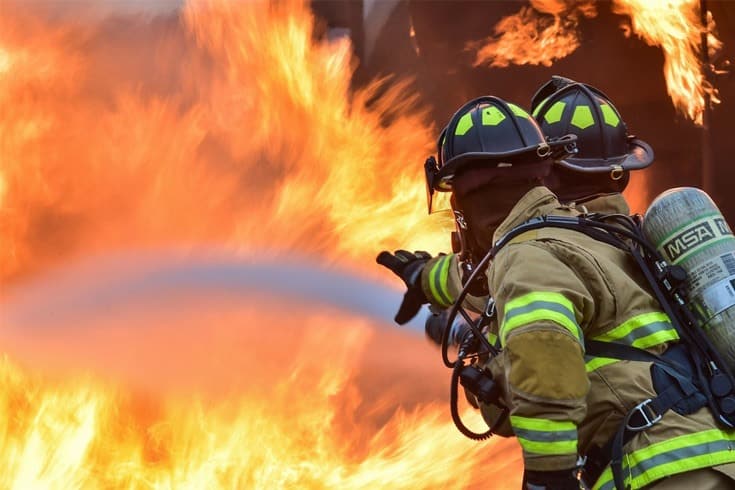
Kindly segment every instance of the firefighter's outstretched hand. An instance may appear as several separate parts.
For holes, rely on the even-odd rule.
[[[389,251],[384,251],[379,254],[376,259],[377,263],[389,269],[403,280],[406,285],[407,289],[402,302],[395,317],[395,321],[400,325],[404,324],[413,318],[419,311],[422,305],[428,302],[428,301],[421,287],[421,273],[426,263],[432,256],[426,252],[418,251],[413,253],[403,250],[397,250],[392,255]]]

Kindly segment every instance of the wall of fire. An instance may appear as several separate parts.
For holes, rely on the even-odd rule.
[[[656,152],[655,164],[645,171],[651,199],[667,188],[678,186],[703,186],[704,165],[710,165],[712,175],[707,190],[716,201],[731,224],[735,226],[735,93],[735,74],[713,76],[712,82],[719,91],[721,103],[712,108],[708,128],[698,127],[676,111],[667,94],[663,72],[664,57],[660,48],[648,46],[635,36],[626,37],[620,27],[623,18],[613,13],[609,2],[598,2],[596,17],[579,21],[581,46],[571,54],[548,67],[527,65],[502,68],[473,67],[474,53],[466,49],[468,43],[486,38],[500,18],[518,12],[519,2],[514,1],[412,0],[365,0],[345,2],[337,0],[312,0],[312,8],[322,20],[323,33],[331,35],[350,35],[360,63],[354,78],[355,84],[361,84],[375,76],[389,74],[412,77],[423,102],[431,107],[433,120],[437,126],[444,124],[458,106],[471,97],[491,93],[528,106],[534,90],[556,73],[595,85],[608,95],[622,114],[630,131],[651,144]],[[707,6],[716,21],[718,37],[725,45],[713,63],[724,69],[727,60],[735,60],[735,2],[728,0],[708,0]],[[424,155],[416,155],[416,166],[423,161]]]

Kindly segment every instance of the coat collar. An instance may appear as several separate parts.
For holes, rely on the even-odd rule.
[[[508,215],[501,223],[496,230],[493,236],[493,243],[494,243],[514,228],[519,225],[533,218],[548,215],[576,215],[578,213],[568,206],[561,205],[556,196],[547,188],[543,186],[539,186],[531,189],[515,204]]]

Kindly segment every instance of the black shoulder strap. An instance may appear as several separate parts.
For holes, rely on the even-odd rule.
[[[596,357],[603,357],[621,360],[626,360],[644,362],[665,362],[663,358],[648,351],[624,344],[613,342],[608,342],[593,340],[585,340],[585,354]]]
[[[683,271],[669,265],[645,238],[633,219],[619,220],[616,224],[604,223],[605,216],[590,218],[581,216],[573,217],[546,216],[531,220],[515,228],[496,242],[488,255],[493,257],[517,235],[526,231],[543,227],[553,227],[573,230],[579,232],[629,253],[639,266],[660,305],[669,317],[680,338],[689,348],[693,360],[694,380],[683,379],[680,370],[652,353],[620,344],[601,345],[594,341],[586,341],[587,353],[598,356],[657,363],[677,380],[655,398],[643,401],[627,414],[612,443],[611,466],[616,487],[620,490],[625,489],[622,473],[623,445],[635,432],[646,429],[658,421],[663,414],[683,398],[679,388],[701,389],[714,416],[726,426],[735,427],[735,414],[725,412],[720,405],[735,392],[735,380],[720,355],[700,328],[686,304],[680,291],[685,279],[680,276]],[[717,398],[713,392],[719,393]]]
[[[641,237],[629,229],[603,222],[605,218],[612,215],[597,214],[588,216],[556,216],[550,215],[533,218],[515,227],[495,242],[489,253],[493,257],[504,247],[520,234],[533,230],[549,227],[571,230],[585,234],[596,240],[603,242],[628,252],[630,247],[621,237],[639,242]]]

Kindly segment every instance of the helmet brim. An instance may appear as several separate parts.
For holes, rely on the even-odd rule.
[[[637,170],[645,168],[651,165],[654,159],[654,152],[651,146],[642,140],[634,138],[631,138],[628,142],[627,154],[621,156],[604,159],[566,158],[557,161],[558,165],[574,171],[588,173],[604,173],[613,170]]]
[[[537,145],[527,147],[506,152],[467,152],[448,160],[436,174],[435,185],[436,190],[443,191],[450,191],[452,187],[451,181],[457,173],[476,166],[487,166],[496,167],[502,164],[517,165],[537,163],[558,159],[573,153],[576,149],[576,136],[568,135],[567,137]]]

